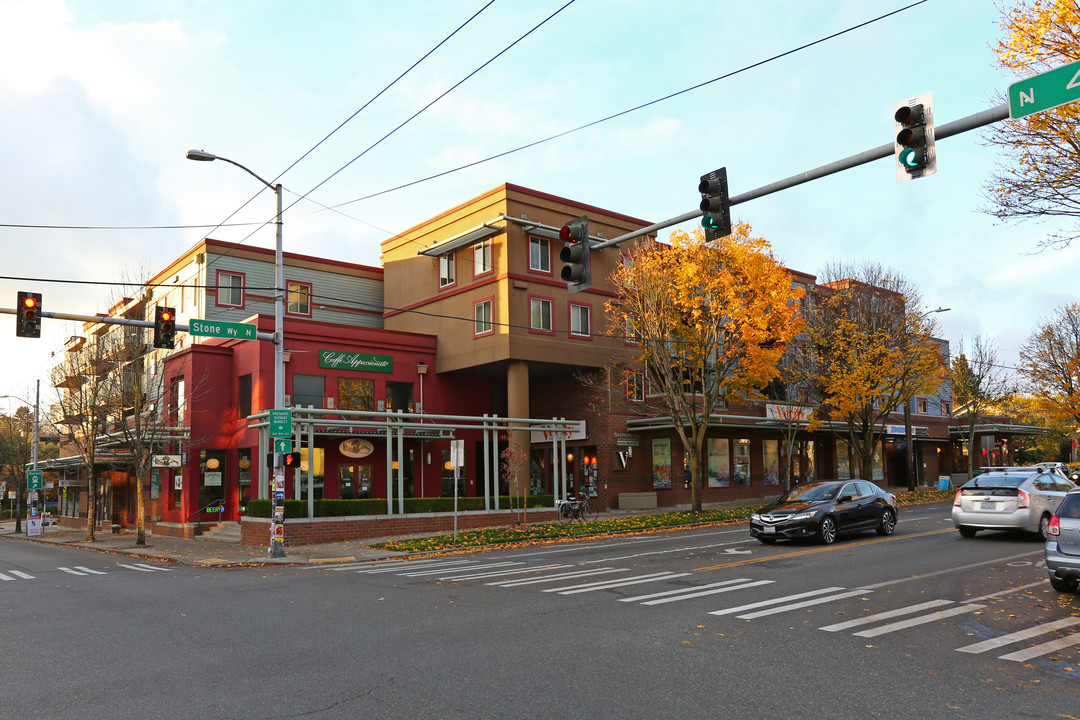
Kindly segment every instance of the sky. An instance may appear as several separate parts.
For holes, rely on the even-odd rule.
[[[996,69],[992,47],[1000,35],[998,12],[990,0],[930,0],[802,50],[791,51],[913,4],[914,0],[759,0],[754,3],[638,0],[405,0],[401,2],[236,0],[0,0],[0,132],[4,146],[0,208],[0,305],[13,309],[18,290],[41,291],[46,312],[104,313],[123,292],[114,282],[146,277],[206,237],[273,248],[274,194],[242,170],[227,164],[188,161],[184,151],[195,147],[233,160],[285,188],[284,250],[378,267],[383,239],[507,181],[655,223],[695,209],[699,176],[725,166],[733,196],[893,141],[893,104],[930,90],[937,125],[989,109],[1014,79]],[[1057,227],[1054,222],[1002,224],[981,211],[988,174],[1008,158],[973,131],[937,142],[938,174],[898,185],[891,157],[735,206],[732,217],[748,221],[787,267],[817,275],[827,263],[872,261],[897,270],[921,289],[926,310],[940,307],[939,334],[953,343],[983,333],[997,344],[1001,364],[1013,365],[1026,338],[1057,306],[1077,300],[1071,279],[1080,277],[1080,248],[1037,252],[1037,244]],[[15,338],[13,315],[0,314],[0,394],[32,399],[40,378],[43,409],[54,399],[47,372],[78,324],[44,319],[41,339]],[[533,143],[723,76],[728,77],[553,140],[392,192],[382,192]],[[20,403],[0,398],[0,412]]]

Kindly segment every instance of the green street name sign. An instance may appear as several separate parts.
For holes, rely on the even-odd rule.
[[[189,322],[189,333],[196,336],[215,337],[246,340],[257,340],[257,326],[253,324],[194,319]]]
[[[28,480],[27,489],[30,490],[38,490],[42,489],[43,479],[43,471],[39,470],[29,470],[27,473],[27,482]]]
[[[1016,119],[1075,101],[1080,99],[1080,61],[1025,79],[1009,86],[1009,109],[1011,118]]]
[[[285,454],[292,452],[292,439],[273,438],[273,452]]]
[[[269,434],[271,438],[290,438],[292,434],[292,414],[291,410],[269,410]]]
[[[319,350],[319,367],[324,368],[360,370],[389,373],[393,371],[393,356]]]

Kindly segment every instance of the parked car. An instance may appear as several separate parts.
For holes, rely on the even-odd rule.
[[[1047,538],[1044,548],[1044,558],[1052,587],[1059,592],[1076,592],[1080,583],[1080,488],[1075,488],[1067,494],[1052,517],[1046,529]]]
[[[814,538],[825,544],[830,544],[841,534],[875,529],[881,535],[890,535],[894,532],[898,514],[895,495],[884,491],[871,482],[859,479],[807,483],[796,486],[780,498],[751,515],[750,533],[762,543],[770,544],[779,539]]]
[[[1070,481],[1048,467],[1029,466],[1023,467],[991,468],[964,484],[955,494],[952,512],[953,523],[963,537],[971,538],[980,530],[988,529],[1009,530],[1021,530],[1036,533],[1042,538],[1046,538],[1046,529],[1054,513],[1068,492],[1074,487]]]

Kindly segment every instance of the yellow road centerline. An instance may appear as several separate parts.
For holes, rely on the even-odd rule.
[[[837,544],[757,558],[742,560],[694,569],[695,572],[715,570],[776,560],[836,550],[886,542],[895,541],[938,534],[948,532],[955,532],[955,528],[944,528],[918,533],[885,537],[851,543]]]

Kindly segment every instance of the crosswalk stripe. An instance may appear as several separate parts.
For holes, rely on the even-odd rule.
[[[526,580],[514,580],[485,583],[490,586],[514,587],[526,585],[558,581],[570,578],[604,574],[616,572],[625,572],[629,570],[625,568],[608,568],[604,569],[598,569],[568,572],[544,577]]]
[[[973,653],[980,653],[1043,634],[1065,627],[1080,623],[1080,617],[1068,617],[1062,619],[1038,625],[1022,630],[962,647],[957,649],[958,652]]]
[[[412,561],[414,562],[401,561],[396,563],[369,569],[356,571],[362,574],[374,574],[389,573],[399,571],[405,568],[413,569],[430,568],[440,567],[445,568],[462,565],[475,565],[477,561],[471,560],[456,560],[452,561]]]
[[[6,581],[10,581],[16,579],[2,573],[0,573],[0,580]]]
[[[936,621],[944,618],[975,611],[986,607],[980,604],[965,604],[945,609],[923,616],[888,624],[880,627],[853,633],[853,635],[861,637],[873,637]]]
[[[59,570],[73,575],[80,576],[85,576],[88,574],[66,567],[58,567]]]
[[[84,566],[74,566],[75,569],[82,571],[85,573],[100,575],[105,575],[109,573],[101,571],[90,569]]]
[[[712,589],[703,589],[712,585],[703,585],[699,592],[680,595],[676,597],[662,598],[658,600],[648,600],[641,604],[663,604],[666,602],[677,602],[680,600],[689,600],[696,598],[704,597],[707,595],[716,595],[720,593],[729,593],[733,590],[742,590],[760,585],[770,585],[776,581],[772,580],[757,580],[739,585],[733,585],[729,587],[720,587]]]
[[[571,567],[571,565],[561,564],[555,564],[551,565],[545,565],[513,570],[494,570],[472,575],[458,576],[445,579],[464,580],[470,580],[483,579],[493,577],[499,577],[544,571]]]
[[[790,600],[797,600],[808,597],[816,596],[837,591],[844,590],[844,587],[830,587],[821,589],[784,597],[759,602],[732,608],[710,612],[711,615],[724,615],[731,614],[766,606],[781,604]]]
[[[117,563],[118,566],[142,572],[171,571],[171,569],[169,568],[158,566],[154,566],[142,563],[129,564],[121,563]]]
[[[504,562],[488,563],[456,567],[452,568],[442,567],[420,569],[415,571],[397,573],[401,576],[406,577],[421,577],[431,575],[438,575],[441,573],[466,573],[478,569],[484,569],[497,567],[518,566],[524,563],[505,561]]]
[[[571,586],[559,588],[550,588],[542,591],[546,593],[556,592],[563,595],[576,594],[638,584],[654,582],[687,576],[693,573],[683,573],[661,572],[640,576],[590,583],[578,586]]]
[[[821,597],[775,608],[735,616],[739,619],[754,619],[826,603],[871,592],[864,589],[858,589],[825,597]]]
[[[863,617],[819,628],[824,631],[833,632],[844,630],[859,626],[918,612],[922,610],[952,604],[953,601],[941,599],[935,600]]]
[[[1073,634],[1029,648],[1000,656],[1000,659],[1021,662],[1074,645],[1080,644],[1080,633],[1073,633]]]
[[[9,570],[8,572],[17,577],[23,579],[35,579],[35,576],[20,571],[14,570]]]

